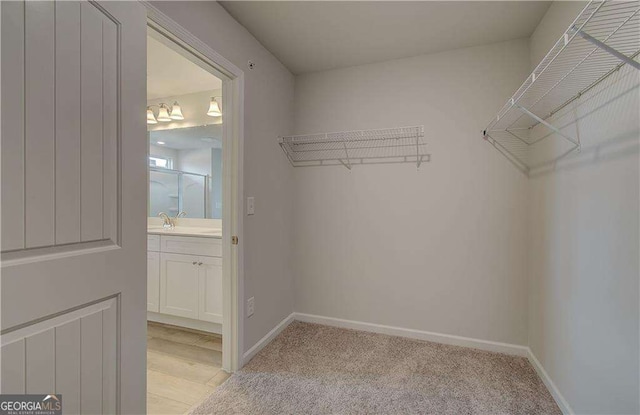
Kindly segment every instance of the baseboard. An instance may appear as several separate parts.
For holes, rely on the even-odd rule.
[[[530,348],[526,348],[528,349],[528,359],[547,388],[559,407],[563,414],[568,415],[573,415],[574,413],[566,400],[562,395],[542,365],[538,360],[533,353]]]
[[[458,346],[466,347],[524,357],[528,359],[560,408],[564,415],[573,415],[574,413],[569,405],[529,347],[525,346],[445,334],[363,322],[294,312],[284,319],[243,355],[243,365],[245,364],[290,324],[295,320],[311,323],[321,324],[336,327],[385,334]]]
[[[445,344],[466,347],[524,357],[528,357],[528,347],[519,345],[484,340],[452,335],[424,331],[376,324],[301,313],[294,313],[294,319],[304,322],[322,324],[337,327],[403,337]]]
[[[160,323],[189,328],[190,329],[208,332],[218,334],[222,334],[222,325],[220,324],[186,318],[159,313],[148,311],[147,314],[147,320]]]
[[[283,330],[290,324],[294,321],[294,312],[284,319],[262,338],[243,355],[243,361],[242,365],[247,363],[274,338]]]

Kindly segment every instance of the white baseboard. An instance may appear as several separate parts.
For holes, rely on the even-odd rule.
[[[397,336],[402,337],[458,346],[466,347],[524,357],[528,359],[560,408],[564,415],[573,415],[574,413],[566,400],[559,391],[541,364],[537,359],[529,347],[525,346],[445,334],[363,322],[294,312],[284,319],[243,355],[243,365],[245,364],[290,324],[295,320],[311,323],[321,324],[336,327]]]
[[[574,413],[566,400],[562,395],[542,365],[538,360],[533,353],[530,348],[526,348],[528,349],[528,359],[547,388],[556,402],[563,414],[568,415],[573,415]]]
[[[284,319],[276,326],[262,338],[243,355],[243,360],[242,364],[243,366],[247,363],[274,338],[283,330],[290,324],[294,321],[294,312]]]
[[[312,323],[322,324],[330,326],[391,335],[452,345],[460,346],[524,357],[528,357],[528,347],[519,345],[484,340],[452,335],[424,331],[376,324],[321,316],[301,313],[294,313],[295,320]]]
[[[218,334],[222,334],[222,324],[214,323],[171,315],[147,311],[147,320],[155,322],[193,329]]]

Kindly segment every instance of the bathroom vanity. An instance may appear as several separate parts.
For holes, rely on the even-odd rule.
[[[223,303],[222,288],[222,256],[221,229],[180,226],[170,229],[165,229],[161,226],[153,227],[149,226],[148,231],[148,251],[147,255],[148,267],[148,320],[217,333],[221,333]]]
[[[149,158],[148,219],[147,223],[148,239],[147,259],[148,263],[148,320],[221,334],[222,330],[223,297],[222,292],[222,140],[222,126],[218,124],[189,127],[174,126],[170,128],[160,123],[148,127]]]

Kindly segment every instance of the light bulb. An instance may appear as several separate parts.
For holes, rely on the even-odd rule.
[[[181,108],[178,102],[176,100],[172,106],[170,118],[174,120],[184,120],[184,117],[182,113]]]
[[[159,107],[157,119],[158,121],[167,122],[171,121],[171,120],[168,109],[166,105],[167,104],[160,104],[160,107]]]
[[[149,107],[147,107],[147,124],[157,124],[157,121],[154,114],[152,109]]]
[[[211,116],[216,117],[222,116],[222,114],[216,98],[212,97],[210,103],[209,109],[208,110],[207,115]]]

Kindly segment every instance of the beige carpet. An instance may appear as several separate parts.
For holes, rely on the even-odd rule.
[[[233,375],[196,409],[192,414],[490,414],[562,414],[556,404],[528,361],[524,358],[403,338],[342,329],[313,324],[294,322],[266,347],[240,371]]]

